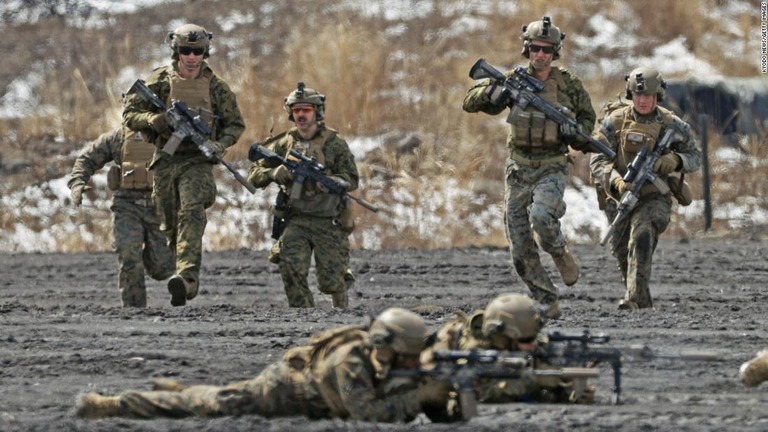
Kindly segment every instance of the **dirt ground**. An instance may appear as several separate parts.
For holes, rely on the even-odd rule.
[[[172,377],[186,384],[203,383],[219,384],[252,377],[289,347],[304,342],[312,332],[341,324],[364,322],[369,312],[396,305],[418,310],[434,330],[457,309],[468,311],[482,307],[499,293],[525,291],[510,265],[506,249],[354,251],[352,265],[358,279],[349,311],[332,310],[328,297],[316,292],[316,310],[288,309],[276,267],[265,260],[266,252],[242,250],[204,254],[201,294],[186,307],[172,308],[163,282],[148,281],[149,307],[145,310],[121,310],[116,289],[116,259],[114,254],[8,254],[0,256],[0,364],[0,431],[122,430],[177,431],[304,430],[420,430],[633,431],[768,430],[766,385],[753,389],[744,388],[737,379],[738,366],[768,345],[764,293],[768,285],[768,242],[748,240],[701,239],[688,241],[662,240],[655,256],[653,292],[655,309],[631,313],[615,308],[623,291],[609,251],[596,245],[572,246],[582,270],[580,282],[562,291],[563,319],[548,323],[548,329],[579,333],[583,329],[610,334],[612,347],[646,344],[666,354],[685,350],[712,350],[720,355],[717,362],[688,362],[668,360],[624,363],[622,404],[610,405],[612,377],[608,366],[601,366],[596,405],[586,406],[530,404],[481,405],[479,415],[466,424],[432,425],[424,416],[407,425],[381,425],[333,420],[313,422],[300,418],[266,420],[255,415],[237,418],[166,420],[82,420],[73,416],[75,397],[89,390],[111,395],[127,388],[149,388],[152,378]],[[548,256],[544,264],[555,270]]]

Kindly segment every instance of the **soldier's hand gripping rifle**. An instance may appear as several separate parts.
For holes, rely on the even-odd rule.
[[[249,151],[249,160],[254,161],[265,159],[276,161],[287,167],[293,177],[293,183],[300,186],[307,180],[313,181],[325,187],[329,192],[340,196],[344,199],[348,198],[353,200],[365,208],[373,212],[378,212],[379,208],[363,199],[352,195],[347,192],[349,186],[346,182],[333,179],[324,174],[325,166],[313,159],[307,157],[294,149],[291,149],[290,154],[300,160],[297,161],[289,159],[271,151],[256,142],[251,147]]]
[[[148,88],[143,80],[137,80],[132,86],[128,93],[135,92],[143,99],[165,112],[173,132],[171,137],[164,146],[162,151],[172,156],[183,140],[190,139],[206,157],[212,158],[229,170],[239,182],[253,195],[257,189],[247,181],[244,177],[222,158],[221,154],[214,150],[217,146],[210,141],[211,128],[200,118],[199,114],[190,109],[184,101],[173,100],[169,108],[152,90]]]
[[[631,184],[629,188],[621,197],[617,207],[617,214],[601,240],[600,244],[604,246],[615,230],[618,223],[626,217],[636,207],[639,202],[639,194],[642,187],[647,183],[651,183],[658,189],[661,194],[666,194],[670,192],[667,182],[660,178],[654,170],[654,166],[665,150],[670,146],[672,141],[675,136],[675,131],[672,127],[668,127],[652,153],[648,155],[647,147],[643,147],[628,166],[627,171],[623,177],[624,182]]]
[[[590,146],[604,154],[612,161],[616,155],[614,151],[595,139],[578,127],[578,123],[568,108],[556,103],[548,102],[537,94],[545,88],[545,83],[529,75],[523,67],[519,67],[514,70],[514,75],[508,77],[481,58],[470,69],[469,76],[474,79],[490,79],[492,83],[503,86],[504,92],[508,94],[506,102],[509,107],[516,105],[521,109],[525,109],[529,104],[533,106],[548,118],[560,125],[569,125],[576,131],[577,135],[586,141]]]
[[[718,356],[711,352],[686,352],[670,354],[658,353],[646,345],[634,345],[624,349],[609,347],[596,347],[592,345],[604,345],[610,341],[610,337],[604,334],[592,335],[587,329],[581,334],[571,335],[558,332],[549,333],[549,343],[534,352],[534,357],[540,358],[550,365],[562,367],[580,366],[579,367],[595,366],[600,363],[609,363],[614,373],[614,382],[611,403],[616,404],[620,403],[621,387],[621,370],[623,360],[632,361],[648,361],[656,359],[673,359],[691,361],[708,361],[717,360]]]
[[[463,419],[468,420],[477,415],[477,402],[475,392],[475,382],[480,379],[511,379],[520,378],[525,371],[529,371],[536,376],[549,376],[585,380],[591,378],[596,378],[600,375],[597,370],[592,368],[574,367],[555,369],[535,369],[530,357],[526,357],[524,353],[493,350],[474,350],[458,351],[450,350],[433,352],[432,361],[436,365],[429,369],[395,369],[390,371],[390,376],[413,377],[428,377],[435,380],[451,383],[458,393],[459,399],[459,409]]]

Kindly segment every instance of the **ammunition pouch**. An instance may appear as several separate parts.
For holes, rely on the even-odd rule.
[[[599,184],[597,184],[595,188],[597,197],[597,201],[599,209],[601,211],[605,210],[606,205],[608,197],[608,196],[603,186]]]
[[[545,114],[537,111],[522,111],[518,107],[514,107],[510,113],[508,121],[512,126],[510,134],[511,142],[514,146],[523,148],[530,147],[546,147],[557,146],[559,143],[558,137],[559,125],[555,122],[546,118]]]
[[[271,263],[275,264],[279,264],[281,260],[281,244],[279,240],[277,240],[273,245],[270,250],[268,257],[268,261]]]
[[[107,175],[107,185],[110,190],[115,191],[120,189],[121,177],[121,171],[120,167],[116,165],[112,165],[109,169]]]
[[[338,218],[341,205],[341,198],[339,195],[330,193],[317,193],[311,196],[305,193],[300,200],[294,200],[292,196],[289,202],[291,215],[303,215],[317,217],[323,217]]]
[[[673,195],[677,201],[681,206],[689,206],[692,202],[692,191],[689,184],[683,178],[679,178],[675,176],[670,176],[667,178],[667,182]]]
[[[349,201],[349,199],[346,199],[342,207],[341,212],[339,216],[340,227],[344,232],[349,233],[353,232],[355,228],[355,218],[354,211],[353,207]]]

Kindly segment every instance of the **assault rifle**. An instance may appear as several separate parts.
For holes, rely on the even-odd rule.
[[[620,404],[621,386],[621,369],[623,360],[636,360],[647,361],[657,359],[674,359],[692,361],[711,361],[717,359],[717,355],[711,352],[687,352],[671,354],[658,353],[646,345],[633,345],[624,349],[612,347],[595,347],[591,345],[604,345],[610,341],[610,337],[604,334],[592,335],[586,329],[582,334],[572,335],[564,334],[556,331],[549,334],[549,343],[535,351],[533,357],[541,359],[551,366],[564,367],[580,367],[595,366],[600,363],[608,362],[613,370],[614,380],[612,391],[612,404]]]
[[[523,67],[516,68],[513,75],[508,77],[481,58],[470,69],[469,76],[474,79],[480,79],[489,78],[492,82],[503,86],[504,90],[509,96],[506,102],[509,107],[516,105],[521,109],[525,109],[530,104],[543,113],[548,118],[560,125],[568,124],[576,130],[578,136],[585,140],[595,149],[606,155],[612,161],[616,156],[615,152],[583,131],[578,127],[578,123],[568,108],[559,104],[546,101],[537,94],[545,88],[545,83],[529,75]],[[507,121],[511,123],[511,118]]]
[[[349,185],[345,182],[332,179],[324,174],[325,166],[314,159],[309,158],[294,149],[290,149],[290,154],[299,160],[292,160],[274,153],[258,143],[254,143],[250,148],[249,153],[249,160],[254,161],[265,159],[276,161],[287,167],[293,176],[293,184],[295,188],[301,188],[304,182],[308,180],[316,182],[322,185],[331,193],[339,195],[344,199],[348,198],[353,200],[365,208],[373,212],[378,212],[379,208],[363,199],[352,195],[347,192]],[[297,189],[291,190],[293,195]]]
[[[143,80],[137,80],[132,86],[129,93],[136,91],[139,96],[165,112],[167,116],[173,132],[171,137],[164,146],[162,151],[172,156],[183,140],[190,139],[206,157],[212,158],[229,170],[239,182],[253,195],[257,189],[252,185],[237,171],[218,154],[212,149],[210,138],[211,128],[200,118],[199,114],[190,109],[185,101],[173,100],[169,108],[152,90],[148,88]]]
[[[527,370],[531,371],[535,376],[553,376],[574,379],[585,384],[587,378],[596,378],[600,375],[595,368],[573,367],[557,369],[539,369],[533,368],[531,358],[516,352],[505,352],[494,350],[478,350],[474,349],[466,351],[435,351],[431,359],[435,364],[434,368],[428,369],[397,369],[389,371],[391,376],[400,377],[429,377],[436,380],[452,383],[459,395],[459,408],[463,419],[468,420],[477,415],[477,402],[474,387],[475,382],[480,379],[512,379],[521,377],[522,373]]]
[[[652,153],[648,155],[647,147],[643,147],[628,166],[627,171],[623,177],[624,182],[630,183],[629,189],[624,193],[619,202],[617,208],[617,213],[614,219],[611,223],[607,231],[601,240],[600,244],[605,245],[609,238],[615,230],[618,223],[622,220],[636,207],[639,202],[639,194],[642,187],[647,183],[651,183],[663,194],[669,193],[670,189],[666,181],[660,178],[654,170],[654,166],[657,160],[661,157],[663,152],[670,146],[672,141],[675,136],[675,131],[672,127],[668,127]],[[610,187],[610,184],[603,187]]]

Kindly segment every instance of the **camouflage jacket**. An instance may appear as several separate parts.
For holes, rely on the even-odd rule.
[[[326,175],[340,178],[349,184],[348,192],[357,189],[359,182],[359,175],[354,156],[345,140],[335,131],[327,127],[324,123],[320,122],[314,136],[308,140],[301,137],[296,128],[292,128],[273,142],[266,145],[269,149],[279,155],[289,158],[288,154],[290,149],[296,149],[308,156],[313,157],[324,165]],[[272,170],[280,165],[279,161],[262,159],[253,163],[249,170],[248,181],[258,188],[264,188],[273,182],[271,175]],[[314,200],[320,203],[318,207],[323,207],[325,202],[332,198],[330,194],[319,191],[311,182],[305,182],[300,197],[294,197],[300,200]],[[313,205],[306,203],[293,203],[293,207],[295,211],[289,210],[287,217],[297,214],[314,214]],[[314,155],[307,152],[302,145],[308,143],[311,149],[318,145],[322,146],[322,154]],[[280,186],[288,195],[292,191],[293,182]],[[328,215],[319,210],[319,215]]]
[[[579,78],[566,69],[559,67],[552,68],[559,71],[564,83],[559,86],[553,72],[545,83],[548,86],[557,86],[558,90],[557,99],[558,103],[569,109],[574,115],[582,129],[588,134],[592,132],[595,126],[596,116],[590,97]],[[500,114],[508,107],[504,105],[498,106],[493,104],[485,93],[486,88],[490,85],[490,80],[486,79],[477,83],[469,89],[463,101],[463,110],[469,113],[483,112],[492,115]],[[556,154],[564,154],[568,152],[568,144],[576,144],[563,142],[560,148],[547,150]],[[529,63],[527,70],[529,75],[534,76],[533,66]],[[509,70],[504,74],[508,77],[514,75],[514,70]],[[507,146],[512,144],[511,134]],[[573,146],[581,151],[581,146]]]
[[[372,348],[366,330],[360,326],[344,326],[314,335],[310,340],[310,345],[293,348],[286,353],[283,359],[304,376],[308,386],[304,394],[314,394],[319,393],[328,409],[330,417],[376,422],[409,422],[421,411],[421,405],[415,394],[415,385],[394,385],[394,380],[387,377],[386,371],[372,360]]]
[[[569,402],[572,384],[569,379],[554,377],[547,377],[535,376],[529,368],[522,370],[520,376],[515,378],[485,378],[477,380],[474,391],[478,402],[489,403],[531,402]],[[465,351],[475,349],[482,350],[495,349],[489,339],[483,335],[481,330],[483,322],[484,310],[478,310],[469,315],[459,312],[437,332],[435,342],[432,347],[422,353],[422,364],[431,364],[431,355],[432,351],[451,350]],[[537,338],[539,346],[546,346],[549,338],[541,332]],[[552,367],[538,358],[535,367],[539,369],[547,369]]]
[[[122,128],[117,128],[109,132],[104,133],[95,140],[89,143],[77,158],[74,164],[67,184],[70,189],[76,185],[86,185],[94,174],[108,163],[113,162],[120,167],[122,160],[122,149],[124,141],[124,136]],[[114,193],[114,199],[126,198],[129,199],[146,199],[151,195],[151,191],[117,189]]]
[[[215,75],[206,62],[203,62],[201,74],[211,74],[210,93],[212,111],[215,116],[215,136],[209,137],[226,147],[234,145],[243,133],[245,125],[237,103],[235,94],[231,91],[227,83]],[[123,117],[123,125],[132,130],[154,134],[148,120],[155,114],[159,113],[160,109],[142,99],[140,95],[133,93],[125,94]],[[160,99],[167,102],[170,92],[170,74],[178,71],[177,62],[173,64],[155,69],[147,79],[145,83]],[[161,148],[166,142],[160,142],[161,137],[156,137],[155,144]]]
[[[644,116],[637,115],[632,104],[621,107],[611,112],[603,118],[593,137],[615,151],[618,155],[616,161],[609,160],[605,155],[598,153],[592,156],[590,162],[590,168],[593,179],[600,184],[605,183],[615,167],[623,175],[630,161],[623,160],[620,141],[624,126],[628,120],[643,124],[661,124],[663,128],[674,128],[678,137],[671,143],[670,148],[682,159],[681,172],[694,172],[700,168],[702,155],[689,125],[667,109],[657,106],[652,114]]]

